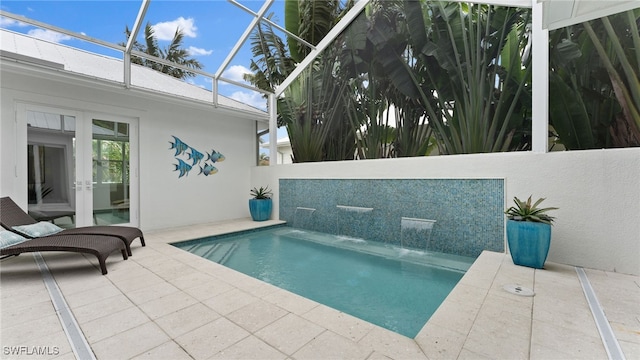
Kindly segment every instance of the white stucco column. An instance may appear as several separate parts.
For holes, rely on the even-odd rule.
[[[269,165],[276,165],[278,161],[277,146],[277,103],[275,94],[269,94],[268,100],[269,122]]]
[[[549,79],[548,75],[549,59],[549,37],[548,30],[543,29],[543,6],[542,2],[533,0],[532,3],[532,99],[532,148],[533,152],[544,153],[548,151],[549,107],[548,103],[549,93]]]

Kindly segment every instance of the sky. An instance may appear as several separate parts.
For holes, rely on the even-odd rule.
[[[191,56],[204,65],[202,70],[212,74],[216,73],[238,41],[254,17],[226,0],[151,0],[143,24],[149,23],[153,28],[160,47],[164,48],[168,46],[178,28],[184,33],[183,48],[188,49]],[[125,27],[132,28],[143,0],[81,0],[69,1],[47,0],[34,1],[26,0],[1,0],[0,8],[4,11],[105,41],[118,44],[126,42]],[[46,40],[122,59],[122,53],[62,34],[39,28],[0,16],[0,27]],[[224,78],[242,82],[242,75],[248,72],[251,58],[250,40],[244,43],[223,74]],[[265,110],[266,102],[260,93],[232,85],[220,83],[219,90],[221,94]],[[283,9],[285,0],[276,0],[266,13],[272,13],[272,21],[282,26],[284,22]],[[264,0],[238,0],[237,2],[257,13],[264,4]],[[199,76],[188,80],[197,85],[208,89],[212,88],[211,79]],[[138,41],[144,43],[141,29]]]

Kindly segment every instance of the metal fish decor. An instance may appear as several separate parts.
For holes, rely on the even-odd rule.
[[[178,179],[188,174],[197,164],[200,170],[197,175],[203,174],[205,176],[215,175],[219,170],[212,164],[225,161],[225,156],[213,149],[210,154],[209,152],[202,153],[187,144],[177,137],[172,135],[173,141],[169,141],[170,145],[169,150],[175,150],[174,157],[177,162],[173,164],[174,168],[174,171],[178,171]]]

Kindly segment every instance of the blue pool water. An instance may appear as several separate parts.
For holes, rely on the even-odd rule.
[[[471,265],[473,258],[403,249],[353,238],[349,238],[280,226],[235,235],[194,240],[173,244],[175,246],[261,280],[411,338],[415,337],[424,325]]]

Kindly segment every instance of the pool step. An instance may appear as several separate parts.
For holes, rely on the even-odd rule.
[[[183,247],[183,249],[196,255],[203,257],[205,257],[205,254],[215,249],[220,244],[204,243],[198,243],[200,244],[196,244],[189,246],[187,246]]]
[[[237,249],[238,245],[237,243],[233,243],[224,254],[220,260],[221,261],[217,261],[219,264],[224,265],[229,259],[235,250]]]
[[[185,247],[184,250],[188,251],[194,254],[215,262],[220,264],[224,264],[238,247],[237,243],[205,243],[201,244],[197,244],[189,247]]]

